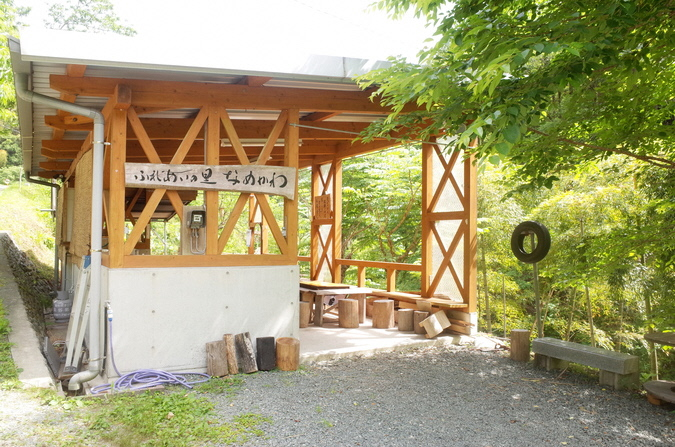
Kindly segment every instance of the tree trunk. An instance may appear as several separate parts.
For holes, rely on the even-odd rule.
[[[485,297],[485,313],[487,329],[487,332],[491,334],[492,333],[490,304],[488,286],[488,280],[486,259],[485,252],[485,244],[481,244],[481,256],[483,267],[483,278]]]

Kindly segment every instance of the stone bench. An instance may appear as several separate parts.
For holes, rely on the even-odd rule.
[[[565,368],[568,362],[576,363],[600,369],[600,384],[610,386],[615,389],[628,388],[634,389],[639,387],[639,357],[622,353],[552,338],[545,337],[532,340],[532,350],[535,354],[535,362],[539,367],[544,367],[548,370]]]

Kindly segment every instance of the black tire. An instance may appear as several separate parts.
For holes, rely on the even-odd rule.
[[[523,262],[532,264],[543,260],[549,251],[551,243],[551,239],[549,231],[544,225],[534,221],[526,221],[519,224],[514,230],[511,239],[511,249],[517,259]],[[524,248],[524,239],[532,234],[534,234],[536,239],[536,244],[530,253],[526,252]]]

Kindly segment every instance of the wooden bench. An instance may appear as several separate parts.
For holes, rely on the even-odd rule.
[[[533,340],[531,349],[535,354],[535,364],[548,370],[565,368],[568,362],[576,363],[600,369],[600,384],[610,386],[615,389],[630,388],[639,388],[639,358],[635,356],[557,339],[546,337]]]

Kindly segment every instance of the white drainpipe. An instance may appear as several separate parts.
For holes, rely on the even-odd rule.
[[[100,111],[80,106],[28,90],[28,79],[26,75],[17,75],[15,81],[17,94],[22,100],[41,104],[78,115],[89,117],[94,120],[93,135],[93,169],[92,192],[91,237],[91,269],[89,297],[90,301],[89,330],[90,341],[89,350],[89,365],[88,370],[77,373],[70,379],[68,387],[71,391],[79,390],[82,383],[93,379],[100,374],[103,364],[103,352],[101,332],[102,325],[101,310],[101,265],[102,243],[102,218],[103,208],[102,204],[103,190],[104,144],[104,116]]]

